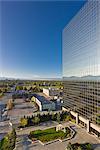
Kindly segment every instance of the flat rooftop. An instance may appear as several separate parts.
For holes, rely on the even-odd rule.
[[[38,94],[33,94],[33,96],[39,100],[42,104],[50,104],[53,103],[45,98],[45,97]]]

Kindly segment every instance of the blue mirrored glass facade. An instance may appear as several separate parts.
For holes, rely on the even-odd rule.
[[[98,1],[87,1],[81,9],[72,19],[69,23],[64,29],[62,35],[62,39],[63,59],[63,64],[64,94],[64,107],[69,109],[77,113],[81,116],[87,119],[92,123],[93,123],[98,126],[100,125],[100,2]]]

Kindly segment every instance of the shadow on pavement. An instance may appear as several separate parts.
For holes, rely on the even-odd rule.
[[[99,143],[97,144],[93,144],[93,149],[96,150],[100,150],[100,144]]]

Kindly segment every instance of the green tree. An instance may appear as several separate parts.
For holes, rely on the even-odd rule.
[[[22,87],[24,88],[22,89],[26,91],[28,89],[26,87]]]
[[[23,90],[23,86],[18,86],[17,85],[16,90]]]
[[[87,150],[92,150],[92,146],[89,142],[86,146]]]
[[[2,93],[2,90],[0,88],[0,93]]]
[[[13,150],[15,146],[16,138],[16,133],[14,128],[11,133],[8,135],[10,143],[9,148],[11,149],[9,150]]]
[[[16,133],[14,128],[12,131],[13,132],[8,133],[0,142],[0,150],[13,150],[15,147],[16,137]]]
[[[26,118],[21,118],[20,120],[20,124],[23,128],[24,127],[28,125],[28,119]]]
[[[28,90],[30,91],[33,90],[32,86],[31,88],[30,86]]]
[[[69,143],[67,147],[67,150],[73,150],[73,148],[70,142]]]
[[[54,120],[55,120],[55,114],[53,112],[51,119]]]
[[[37,115],[34,119],[34,123],[37,124],[40,122],[40,119]]]
[[[60,114],[59,112],[57,115],[57,120],[59,123],[61,119]]]
[[[66,119],[64,120],[69,121],[71,120],[71,116],[70,115],[66,115]]]
[[[9,150],[10,141],[9,140],[8,136],[5,136],[0,142],[0,150]]]
[[[35,86],[32,91],[33,92],[37,92],[35,93],[39,92],[43,92],[42,91],[39,86]]]
[[[79,146],[77,150],[81,150],[83,149]]]

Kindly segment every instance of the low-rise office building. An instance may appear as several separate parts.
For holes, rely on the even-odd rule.
[[[55,103],[46,99],[44,96],[40,96],[39,94],[34,94],[34,95],[31,100],[35,102],[38,106],[40,111],[50,111],[55,110]]]
[[[58,96],[60,94],[60,90],[56,88],[43,88],[43,93],[48,96]]]

